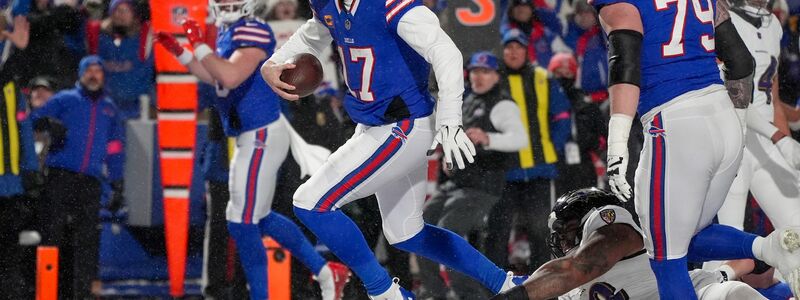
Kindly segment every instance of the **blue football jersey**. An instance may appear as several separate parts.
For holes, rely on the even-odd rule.
[[[641,16],[644,32],[641,53],[641,92],[638,113],[642,115],[684,93],[704,88],[713,84],[722,84],[714,50],[714,11],[716,0],[654,0],[650,1],[634,0],[589,0],[598,12],[603,6],[623,2],[633,5],[637,8]]]
[[[218,84],[216,88],[218,98],[214,104],[220,115],[225,134],[229,136],[236,136],[244,132],[262,127],[278,119],[280,112],[279,98],[263,81],[260,76],[257,67],[247,79],[234,89],[226,89]],[[243,18],[233,24],[219,28],[217,40],[217,55],[228,60],[237,49],[243,48],[254,47],[264,50],[267,58],[275,51],[275,41],[271,28],[263,21],[252,18]]]
[[[390,0],[386,1],[368,0],[354,0],[349,10],[345,9],[340,0],[311,0],[315,18],[327,27],[336,44],[340,59],[342,63],[349,92],[345,97],[344,105],[347,112],[355,122],[371,126],[388,124],[398,121],[399,117],[421,118],[432,114],[435,101],[428,91],[429,64],[403,40],[398,35],[396,31],[400,18],[413,7],[422,5],[422,0]]]

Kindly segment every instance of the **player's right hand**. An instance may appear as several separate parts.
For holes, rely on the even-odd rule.
[[[172,54],[177,57],[183,54],[185,50],[179,43],[175,37],[171,34],[166,32],[158,32],[156,35],[156,41],[166,48]]]
[[[627,150],[621,155],[608,155],[607,162],[607,173],[609,180],[610,189],[621,201],[626,202],[630,200],[632,196],[632,188],[628,183],[626,177],[628,162],[628,154]]]
[[[278,64],[268,60],[261,67],[260,71],[263,79],[277,95],[284,99],[291,101],[295,101],[299,99],[298,95],[287,93],[286,90],[295,90],[294,86],[282,81],[280,77],[283,71],[287,69],[291,69],[295,68],[295,65],[286,63],[282,64]]]
[[[608,145],[607,156],[607,174],[611,191],[622,201],[626,202],[632,198],[632,189],[627,181],[626,176],[629,158],[628,145],[629,134],[633,117],[622,113],[613,113],[609,121]]]

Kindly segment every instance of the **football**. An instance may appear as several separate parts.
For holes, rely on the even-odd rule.
[[[314,55],[307,53],[302,53],[292,57],[287,63],[295,64],[295,68],[291,69],[287,69],[283,71],[280,77],[281,81],[285,82],[291,85],[295,86],[296,90],[287,90],[286,92],[297,95],[301,97],[305,97],[313,93],[321,83],[323,78],[323,70],[320,62]]]

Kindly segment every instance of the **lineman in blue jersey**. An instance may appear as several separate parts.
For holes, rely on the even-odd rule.
[[[289,149],[290,140],[294,141],[288,124],[281,115],[277,96],[261,82],[255,69],[274,51],[275,44],[271,28],[261,20],[250,17],[255,1],[212,1],[213,10],[219,26],[216,55],[205,43],[205,38],[198,23],[188,19],[182,24],[187,37],[194,47],[194,54],[180,46],[172,35],[164,33],[157,34],[158,41],[177,57],[199,79],[217,87],[218,100],[213,104],[220,115],[225,134],[236,138],[236,146],[231,163],[229,185],[231,198],[226,211],[229,232],[236,242],[236,247],[248,280],[251,299],[258,300],[268,299],[267,286],[266,250],[261,240],[262,236],[270,236],[287,248],[314,273],[321,287],[324,300],[339,300],[350,273],[344,265],[325,261],[314,249],[297,225],[287,218],[270,210],[274,193],[277,173]]]
[[[314,0],[310,3],[315,14],[262,67],[262,76],[278,95],[288,100],[298,100],[297,96],[284,92],[295,88],[279,80],[281,71],[295,66],[283,62],[304,51],[317,55],[333,41],[337,46],[349,91],[345,100],[345,107],[351,118],[359,124],[353,137],[335,152],[322,167],[294,195],[295,213],[301,221],[361,278],[372,299],[413,299],[413,295],[398,286],[376,260],[358,228],[339,208],[354,200],[376,193],[383,221],[383,232],[388,241],[395,247],[424,256],[473,277],[495,293],[510,288],[519,280],[496,266],[468,244],[463,238],[449,231],[423,223],[422,212],[426,189],[427,150],[442,144],[445,154],[445,164],[452,169],[454,159],[459,168],[464,168],[464,157],[472,163],[475,149],[461,127],[461,111],[463,87],[462,56],[450,38],[441,30],[437,17],[418,0],[367,1],[363,0]],[[428,92],[429,62],[433,67],[440,90],[438,105],[434,119],[434,99]]]
[[[800,231],[791,228],[778,230],[767,238],[756,237],[727,226],[709,226],[724,200],[741,162],[745,111],[752,98],[754,62],[730,20],[727,0],[716,1],[716,14],[713,0],[666,0],[644,1],[622,0],[590,0],[599,12],[600,20],[609,40],[609,89],[612,115],[609,124],[608,173],[611,190],[624,202],[631,198],[632,190],[625,179],[628,158],[627,141],[633,117],[638,111],[646,138],[636,175],[636,209],[646,236],[645,244],[658,285],[661,299],[697,299],[687,272],[687,261],[700,262],[713,259],[758,258],[778,268],[789,281],[795,281],[800,269]],[[720,78],[716,58],[724,62],[725,86]]]

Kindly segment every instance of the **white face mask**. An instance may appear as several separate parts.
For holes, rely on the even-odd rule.
[[[221,3],[212,0],[210,5],[212,14],[215,19],[218,26],[234,23],[243,17],[249,16],[253,13],[254,1],[252,0],[245,0]]]

